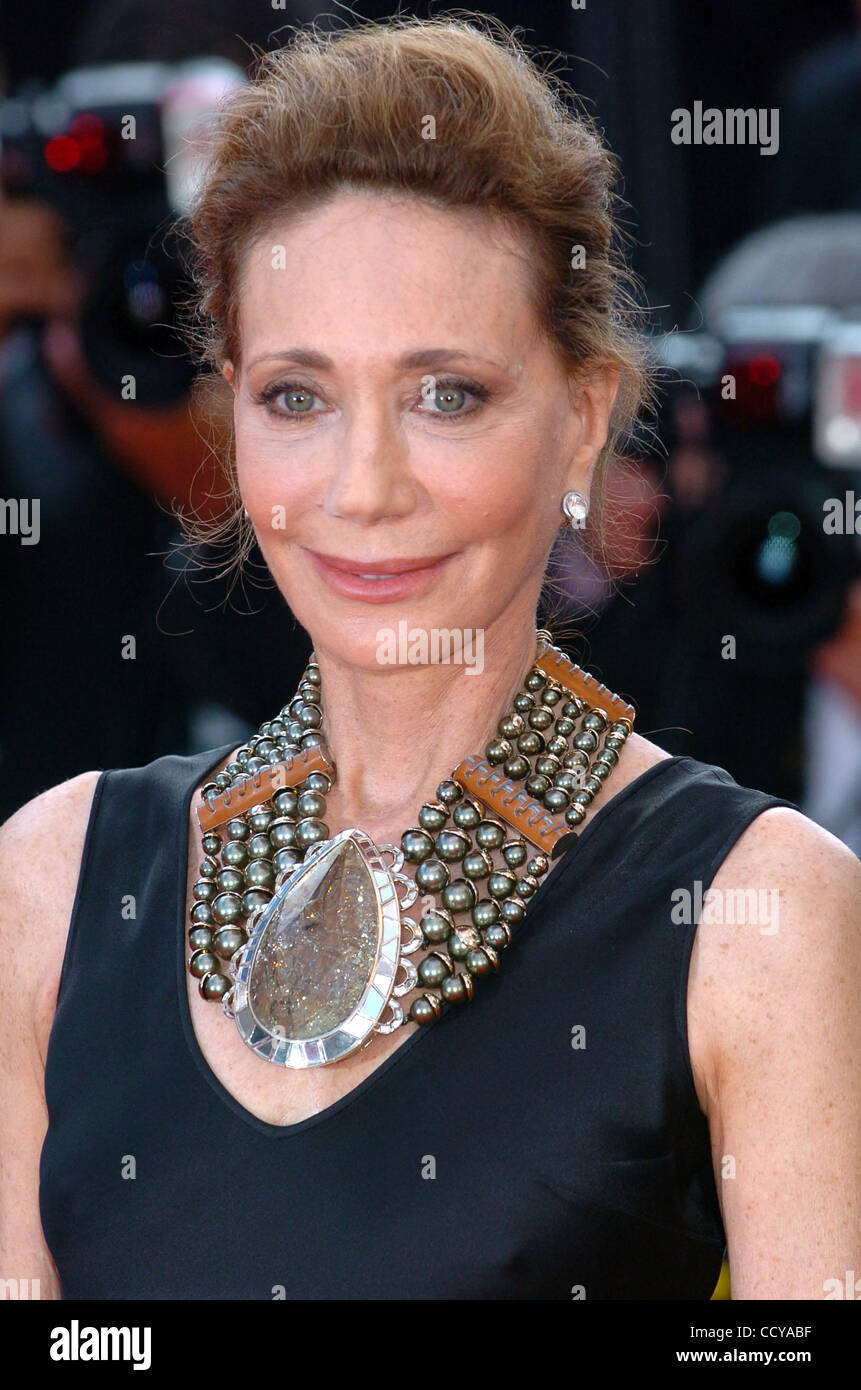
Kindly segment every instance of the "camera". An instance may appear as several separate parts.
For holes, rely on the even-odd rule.
[[[85,358],[96,381],[117,396],[154,408],[172,405],[188,393],[196,370],[177,333],[180,307],[190,287],[186,240],[179,220],[186,211],[205,157],[212,121],[220,98],[246,81],[242,70],[222,58],[201,58],[179,64],[127,63],[71,70],[50,87],[28,82],[0,105],[0,184],[6,197],[26,195],[42,198],[59,212],[68,231],[73,259],[84,275],[87,288],[82,306],[80,328]]]

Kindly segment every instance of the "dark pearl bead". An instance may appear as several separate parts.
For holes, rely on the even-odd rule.
[[[269,808],[258,808],[251,811],[248,817],[248,823],[254,835],[264,834],[268,832],[269,828],[276,818],[273,810]]]
[[[585,729],[598,732],[602,732],[607,728],[608,722],[607,717],[600,711],[594,710],[585,716],[583,723]]]
[[[589,805],[593,799],[592,791],[582,788],[572,793],[572,804],[579,804],[585,807]]]
[[[307,791],[317,792],[326,795],[331,788],[331,780],[328,774],[320,772],[313,772],[306,777],[305,786]]]
[[[234,892],[226,892],[218,895],[213,901],[211,910],[214,921],[221,925],[232,925],[240,923],[242,907],[241,900]]]
[[[525,788],[529,795],[537,799],[542,799],[545,793],[552,785],[549,777],[538,773],[534,773],[526,779]]]
[[[534,692],[539,691],[546,685],[546,677],[541,673],[537,671],[532,671],[527,677],[524,683],[527,690]]]
[[[222,973],[216,971],[209,974],[200,981],[199,989],[202,996],[208,1000],[215,1000],[222,999],[232,986],[230,980]]]
[[[597,763],[603,763],[614,768],[618,763],[618,752],[613,748],[604,747],[598,754],[596,760]]]
[[[308,818],[298,822],[296,828],[297,844],[301,847],[307,848],[329,837],[329,828],[319,820]]]
[[[509,927],[503,923],[500,923],[489,926],[486,930],[484,934],[486,944],[496,950],[501,950],[506,948],[510,944],[511,938],[511,933]]]
[[[451,934],[447,944],[448,953],[453,959],[464,960],[470,950],[478,948],[481,944],[481,936],[477,929],[470,927],[461,927]]]
[[[574,770],[588,766],[589,762],[587,754],[581,750],[577,749],[566,756],[563,762],[563,767],[568,770]]]
[[[551,707],[556,705],[562,698],[562,692],[557,688],[549,686],[543,692],[541,698],[543,704]]]
[[[582,822],[585,816],[585,808],[581,805],[577,803],[573,803],[565,813],[565,820],[568,825],[575,826]]]
[[[211,972],[217,970],[219,962],[214,953],[207,950],[196,950],[189,960],[189,972],[198,979]]]
[[[257,887],[249,889],[243,896],[242,905],[243,916],[248,917],[271,901],[272,895],[269,891]]]
[[[559,773],[554,779],[554,784],[569,794],[583,787],[582,768],[575,770],[566,770]]]
[[[246,771],[252,775],[261,770],[267,765],[265,760],[257,756],[253,756],[248,759],[246,766]]]
[[[611,769],[610,765],[604,762],[597,762],[593,764],[590,773],[590,778],[587,779],[584,785],[588,788],[591,781],[597,780],[602,783],[610,775]]]
[[[545,746],[544,740],[541,734],[531,729],[519,736],[517,740],[517,749],[522,754],[532,756],[543,751]]]
[[[303,751],[315,747],[319,747],[325,743],[323,735],[318,731],[311,731],[304,734],[301,739],[301,747]]]
[[[216,883],[218,889],[223,892],[234,893],[243,889],[244,885],[244,878],[242,873],[236,869],[230,867],[221,870],[217,876]]]
[[[212,858],[206,858],[200,863],[199,872],[202,878],[214,878],[218,870],[218,864]]]
[[[229,841],[244,841],[250,838],[251,831],[247,824],[242,819],[231,819],[227,825],[227,833]]]
[[[207,833],[202,840],[202,847],[206,855],[211,856],[217,855],[221,850],[222,845],[221,838],[218,834],[212,833]]]
[[[229,959],[244,944],[245,938],[244,932],[236,928],[225,927],[217,932],[214,939],[214,947],[217,954],[224,959]]]
[[[502,902],[500,910],[502,918],[506,923],[513,924],[517,924],[523,919],[525,912],[524,905],[515,899],[511,898]]]
[[[209,903],[201,901],[195,904],[192,908],[190,914],[191,921],[199,925],[208,925],[212,923],[213,919],[212,909]]]
[[[402,836],[400,846],[405,858],[409,862],[418,864],[429,858],[433,853],[434,844],[431,836],[424,831],[415,829],[409,829]]]
[[[451,779],[447,779],[441,783],[437,789],[437,797],[439,802],[446,806],[450,806],[461,800],[463,796],[463,791],[457,782]]]
[[[305,672],[305,679],[310,683],[316,686],[321,686],[321,675],[319,666],[315,663],[309,663]]]
[[[270,844],[273,850],[295,847],[296,841],[295,823],[287,818],[280,818],[272,823],[268,833]]]
[[[470,880],[478,880],[486,877],[492,871],[492,863],[488,855],[483,850],[477,850],[467,854],[463,860],[463,872]]]
[[[566,702],[562,707],[562,716],[576,721],[583,712],[583,707],[581,703],[577,698]]]
[[[601,790],[602,784],[601,780],[591,774],[584,780],[584,789],[595,795]]]
[[[277,874],[282,874],[285,870],[289,870],[302,861],[303,855],[301,851],[293,847],[287,847],[277,851],[273,858],[273,866]]]
[[[546,752],[536,760],[535,769],[536,773],[550,777],[552,779],[561,769],[561,763],[559,757]]]
[[[468,836],[458,831],[441,831],[436,838],[436,852],[439,858],[448,862],[459,862],[469,850],[470,842]]]
[[[481,849],[492,850],[501,847],[505,840],[505,831],[499,822],[484,820],[477,827],[475,833],[475,841]]]
[[[516,694],[513,703],[515,711],[522,714],[534,708],[534,700],[531,694],[524,692]]]
[[[451,912],[469,911],[474,907],[477,897],[475,890],[471,883],[463,879],[457,879],[442,889],[441,896],[444,907]]]
[[[431,803],[426,803],[420,810],[418,818],[421,828],[435,832],[442,829],[448,818],[448,811],[442,806],[437,806]]]
[[[439,892],[449,883],[449,871],[446,865],[437,858],[432,857],[419,864],[415,874],[415,881],[418,887],[427,892]]]
[[[521,715],[513,713],[506,716],[499,722],[498,729],[498,734],[503,738],[508,739],[515,738],[524,731],[524,721]]]
[[[516,880],[513,874],[506,872],[495,872],[489,876],[487,888],[492,898],[502,899],[514,892],[516,885]]]
[[[520,867],[525,861],[527,857],[527,850],[524,844],[517,842],[509,842],[503,848],[503,856],[508,867],[514,869]]]
[[[298,796],[294,789],[284,789],[277,792],[273,797],[273,806],[278,816],[285,817],[295,817],[298,803]]]
[[[426,986],[433,987],[439,987],[444,979],[452,972],[448,963],[440,955],[433,953],[420,962],[418,969],[418,976],[421,983]]]
[[[499,920],[499,907],[497,903],[491,900],[483,899],[476,904],[471,913],[472,921],[477,928],[490,928]]]
[[[574,736],[574,747],[587,752],[594,751],[598,745],[598,739],[596,734],[590,730],[586,730]]]
[[[495,766],[505,762],[512,754],[512,747],[510,741],[500,738],[491,742],[486,749],[486,756],[487,760],[491,765]]]
[[[322,723],[322,712],[319,707],[312,704],[307,704],[299,711],[298,718],[298,722],[306,729],[311,730],[318,729]]]
[[[530,711],[527,717],[527,721],[530,727],[535,730],[546,730],[553,722],[553,716],[550,710],[540,707]]]
[[[409,1016],[413,1021],[422,1025],[427,1025],[432,1023],[438,1018],[441,1007],[439,1001],[428,995],[423,995],[414,1001],[411,1007]]]
[[[297,807],[297,817],[303,819],[307,817],[312,818],[320,818],[326,811],[326,801],[324,796],[318,792],[310,791],[304,791],[299,795]]]
[[[527,865],[527,872],[529,875],[538,876],[545,874],[549,868],[549,859],[544,855],[537,855],[530,859]]]
[[[211,902],[215,895],[217,890],[215,882],[211,879],[200,879],[194,885],[194,896],[202,902]]]
[[[575,725],[574,721],[563,716],[557,719],[555,726],[555,733],[559,736],[566,739],[574,732]]]
[[[547,755],[554,757],[558,762],[566,754],[568,746],[567,739],[556,734],[547,741]]]
[[[188,941],[193,951],[209,951],[212,945],[213,937],[212,931],[209,927],[201,925],[193,927],[188,934]]]
[[[460,828],[467,830],[474,829],[479,823],[481,819],[481,812],[473,802],[465,800],[454,808],[452,815],[455,824]]]
[[[543,800],[544,805],[553,813],[557,814],[566,809],[569,803],[569,796],[567,792],[561,788],[557,787],[551,787],[544,793]]]
[[[248,843],[248,851],[251,859],[256,859],[271,858],[273,853],[273,848],[268,832],[258,832],[252,836]]]
[[[434,910],[424,914],[419,922],[425,940],[431,945],[440,945],[447,941],[453,930],[453,922],[449,914],[438,910]]]
[[[521,898],[529,898],[533,896],[539,885],[537,879],[531,875],[527,875],[517,881],[516,886],[518,894]]]
[[[466,967],[470,974],[478,976],[489,973],[493,969],[494,958],[488,949],[480,947],[469,952],[466,957],[465,962]]]
[[[246,871],[246,882],[249,888],[260,888],[273,889],[276,875],[273,863],[267,860],[255,859],[249,862]]]
[[[465,1002],[472,997],[472,983],[471,976],[460,974],[450,975],[441,983],[440,992],[445,1002],[456,1004]]]
[[[527,759],[521,755],[516,755],[508,760],[504,766],[505,776],[513,780],[520,780],[528,774],[530,765]]]

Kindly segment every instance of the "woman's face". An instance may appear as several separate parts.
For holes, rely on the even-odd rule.
[[[587,493],[592,464],[604,439],[615,386],[611,373],[575,388],[540,334],[527,295],[529,268],[520,242],[493,220],[442,210],[414,199],[343,191],[325,207],[255,242],[246,259],[240,306],[241,370],[223,369],[233,388],[239,487],[268,567],[292,611],[310,634],[315,648],[367,669],[377,665],[381,629],[483,629],[488,636],[502,623],[531,624],[550,546],[561,522],[560,499],[570,486]]]

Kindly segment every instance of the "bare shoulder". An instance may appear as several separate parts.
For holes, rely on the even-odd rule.
[[[861,1021],[861,863],[844,844],[795,810],[778,806],[760,814],[738,839],[705,895],[691,962],[688,995],[688,1029],[692,1064],[700,1102],[709,1119],[714,1166],[728,1240],[733,1297],[822,1297],[838,1274],[857,1265],[861,1209],[861,1072],[857,1064]]]
[[[93,798],[100,773],[92,770],[62,782],[29,801],[0,827],[0,937],[10,969],[4,972],[9,995],[3,1006],[7,1019],[13,1014],[22,1022],[27,1015],[35,1024],[43,1060],[56,1000],[56,995]]]

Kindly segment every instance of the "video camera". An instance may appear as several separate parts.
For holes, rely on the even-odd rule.
[[[847,588],[861,570],[854,498],[861,500],[861,313],[845,315],[817,306],[725,309],[712,332],[673,333],[654,340],[655,354],[669,384],[669,417],[663,433],[670,450],[674,447],[673,424],[681,397],[694,395],[705,404],[710,432],[703,445],[720,456],[726,473],[718,495],[689,518],[684,530],[683,582],[693,623],[710,643],[727,632],[739,636],[738,665],[773,672],[800,668],[809,649],[834,633],[843,618]]]
[[[130,63],[76,69],[63,75],[53,87],[28,82],[0,105],[0,186],[7,197],[25,194],[42,198],[59,212],[69,232],[73,258],[84,274],[87,286],[81,321],[84,354],[95,380],[118,395],[130,376],[134,378],[134,400],[145,406],[160,407],[176,402],[188,393],[196,371],[176,331],[178,306],[190,286],[186,242],[177,222],[185,214],[205,157],[213,115],[221,97],[246,80],[240,68],[222,58],[202,58],[178,64]]]

